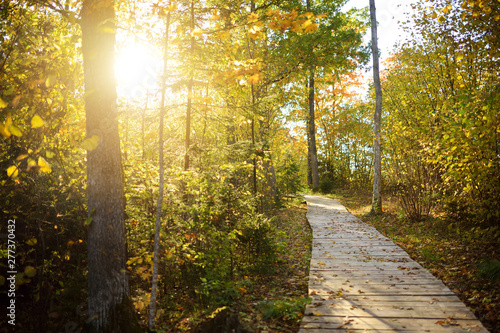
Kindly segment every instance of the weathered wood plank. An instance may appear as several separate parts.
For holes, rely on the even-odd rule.
[[[416,332],[488,332],[453,292],[420,265],[414,261],[398,246],[371,226],[360,221],[353,216],[337,201],[316,196],[305,196],[309,206],[307,216],[313,231],[313,247],[310,270],[309,293],[313,301],[307,306],[304,318],[299,332],[352,332],[359,331],[380,332],[391,331]]]

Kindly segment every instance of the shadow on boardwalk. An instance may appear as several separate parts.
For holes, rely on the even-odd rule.
[[[322,197],[305,195],[308,206],[307,217],[313,231],[313,244],[309,284],[309,295],[313,300],[307,307],[299,332],[352,332],[356,331],[379,332],[399,331],[408,332],[488,332],[456,295],[421,266],[410,258],[407,253],[375,229],[352,215],[338,201]]]

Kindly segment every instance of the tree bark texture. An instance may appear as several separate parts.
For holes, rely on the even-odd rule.
[[[373,74],[376,97],[376,103],[374,115],[374,172],[373,191],[372,212],[377,213],[382,211],[381,182],[381,126],[382,104],[382,92],[379,71],[379,56],[377,32],[376,10],[375,5],[375,0],[370,0],[370,16],[371,22],[372,44],[373,66]]]
[[[308,100],[308,130],[309,156],[311,171],[312,190],[317,192],[319,185],[319,177],[317,157],[316,140],[315,115],[315,91],[314,72],[311,68],[308,84],[309,91]]]
[[[129,287],[126,269],[126,253],[124,219],[124,208],[121,166],[121,155],[116,104],[116,84],[114,74],[115,21],[114,0],[84,0],[81,14],[82,44],[84,67],[86,122],[87,137],[97,135],[99,139],[97,148],[87,153],[87,191],[89,216],[92,220],[88,230],[88,304],[90,332],[115,332],[124,331],[124,326],[130,332],[130,323],[126,320],[133,318],[129,301]]]

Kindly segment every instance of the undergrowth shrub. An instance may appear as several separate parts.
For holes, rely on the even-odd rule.
[[[195,171],[173,173],[166,177],[169,181],[165,189],[166,195],[163,206],[160,259],[160,281],[159,288],[164,294],[160,300],[165,310],[165,319],[179,317],[183,312],[198,309],[205,311],[218,306],[232,306],[248,289],[241,281],[245,281],[244,275],[267,276],[273,273],[277,262],[277,255],[284,247],[282,242],[277,240],[280,234],[277,230],[275,220],[269,217],[266,212],[261,210],[260,195],[253,193],[248,179],[251,174],[251,165],[245,164],[238,165],[232,164],[214,167],[206,172]],[[152,272],[152,257],[154,221],[154,215],[147,212],[141,214],[139,209],[132,207],[129,210],[129,239],[130,257],[128,264],[132,278],[132,284],[138,290],[148,290]],[[132,196],[135,203],[142,205],[150,200],[149,184],[141,187],[142,191]],[[144,291],[142,296],[136,294],[136,308],[145,315],[147,308],[143,299],[148,294]],[[143,207],[151,205],[147,203]]]

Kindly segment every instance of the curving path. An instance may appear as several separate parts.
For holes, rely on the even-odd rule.
[[[421,266],[410,258],[406,252],[372,227],[353,216],[338,201],[318,196],[305,195],[308,206],[307,217],[313,231],[313,244],[309,283],[309,295],[313,300],[307,307],[299,332],[392,332],[396,331],[413,332],[488,332],[453,292]]]

